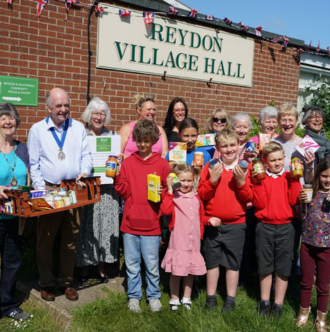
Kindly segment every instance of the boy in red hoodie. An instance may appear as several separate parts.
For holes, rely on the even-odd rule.
[[[166,179],[170,171],[168,162],[162,158],[160,154],[152,152],[152,146],[159,140],[159,131],[155,123],[152,121],[144,119],[137,122],[133,131],[133,139],[136,143],[138,150],[122,162],[120,172],[115,179],[115,188],[119,194],[125,201],[122,224],[120,229],[123,233],[125,262],[126,266],[127,280],[127,294],[129,299],[128,306],[132,312],[141,312],[139,302],[142,298],[140,266],[142,256],[145,264],[147,289],[146,290],[146,295],[151,311],[155,312],[161,310],[159,282],[159,251],[161,228],[160,219],[161,215],[160,208],[160,203],[155,203],[147,200],[147,186],[147,174],[155,174],[161,177],[161,185],[166,188]]]
[[[217,148],[220,153],[219,162],[213,168],[209,168],[209,163],[203,168],[199,185],[198,190],[200,197],[204,202],[205,213],[209,218],[209,226],[205,226],[204,238],[207,273],[207,297],[205,307],[210,308],[217,306],[216,293],[219,276],[219,265],[225,266],[226,270],[227,298],[221,312],[225,313],[230,312],[235,306],[235,297],[236,295],[245,236],[246,226],[245,219],[247,203],[251,201],[253,193],[250,178],[250,165],[245,169],[238,165],[238,154],[239,138],[236,132],[226,129],[216,134],[215,138]]]
[[[291,270],[293,259],[293,250],[295,231],[292,222],[295,216],[294,206],[298,204],[298,199],[301,186],[299,179],[292,178],[290,172],[284,171],[284,163],[285,157],[282,145],[273,140],[265,145],[262,151],[263,163],[267,165],[266,178],[260,181],[255,180],[255,171],[252,172],[254,187],[254,195],[252,203],[255,207],[255,215],[259,222],[256,226],[256,250],[258,266],[258,272],[260,276],[260,287],[261,299],[258,304],[258,311],[260,315],[266,316],[271,313],[275,318],[280,318],[282,314],[282,306],[284,299]],[[271,312],[270,297],[273,271],[275,274],[275,301]]]

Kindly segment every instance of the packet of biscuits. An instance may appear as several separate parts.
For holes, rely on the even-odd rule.
[[[43,198],[37,198],[35,199],[30,199],[29,202],[32,211],[43,211],[53,209],[53,207],[46,202]]]

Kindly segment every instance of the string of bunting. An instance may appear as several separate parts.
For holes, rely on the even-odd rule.
[[[212,15],[205,15],[205,18],[198,18],[202,20],[223,22],[230,26],[238,29],[248,34],[253,34],[248,26],[245,25],[242,21],[237,24],[234,24],[231,19],[227,18],[221,19],[216,18]],[[155,14],[167,16],[178,16],[179,14],[179,10],[172,6],[169,6],[169,12],[148,12],[144,11],[142,15],[144,22],[148,25],[152,24],[154,20]],[[262,32],[263,26],[259,24],[254,31],[254,35],[260,38],[271,42],[277,44],[281,44],[283,48],[287,48],[289,44],[289,39],[285,34],[283,37],[273,38],[272,39],[262,36]],[[87,7],[93,6],[95,14],[101,13],[108,7],[95,4],[84,4],[77,0],[64,0],[65,8],[68,13],[72,6]],[[307,52],[309,53],[330,56],[330,48],[328,45],[326,54],[320,54],[320,40],[314,52],[310,50],[312,41],[307,47],[296,49],[297,54],[299,57],[301,53]],[[35,0],[36,5],[37,15],[39,17],[47,5],[49,0]],[[188,17],[192,19],[196,19],[198,12],[196,9],[190,9],[188,15],[180,15],[182,17]],[[132,15],[131,11],[126,9],[120,9],[118,13],[119,17],[126,17]],[[13,0],[6,0],[9,7],[12,8]],[[58,1],[64,1],[60,0],[55,0]],[[139,15],[133,15],[136,16],[141,16]]]

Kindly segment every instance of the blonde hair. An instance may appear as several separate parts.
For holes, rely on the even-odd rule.
[[[281,105],[278,112],[278,117],[279,121],[283,116],[294,116],[297,121],[298,119],[298,112],[296,108],[294,107],[292,103],[285,103]]]
[[[279,143],[275,141],[271,141],[266,144],[265,145],[262,150],[262,155],[263,159],[265,159],[267,158],[269,154],[274,153],[272,152],[282,151],[284,155],[284,150],[282,145]]]
[[[239,137],[236,131],[235,131],[231,129],[225,129],[220,132],[217,133],[215,137],[215,140],[217,147],[220,143],[224,142],[233,141],[237,141],[238,144],[239,142]]]
[[[133,101],[135,105],[136,109],[141,109],[143,106],[145,102],[150,101],[154,102],[154,101],[153,97],[149,96],[150,95],[137,94],[133,96]]]
[[[226,118],[227,120],[225,129],[231,129],[231,123],[230,118],[226,110],[222,108],[217,108],[212,112],[210,116],[206,121],[205,125],[205,129],[206,133],[214,133],[212,126],[213,120],[213,118],[217,115],[221,118]]]
[[[193,183],[194,190],[198,190],[197,189],[200,179],[200,175],[201,171],[200,167],[193,167],[187,164],[185,164],[173,163],[171,166],[171,172],[175,173],[178,177],[179,174],[189,172],[193,174],[194,184]]]

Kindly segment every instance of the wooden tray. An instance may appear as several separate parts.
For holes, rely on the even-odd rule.
[[[75,181],[75,179],[63,180],[59,188],[64,188],[67,190],[75,190],[77,200],[77,204],[72,204],[68,206],[60,208],[42,211],[32,211],[29,202],[28,193],[20,190],[12,190],[5,192],[8,197],[11,197],[13,204],[13,213],[2,211],[2,213],[9,215],[13,215],[24,218],[33,217],[55,213],[65,211],[71,209],[80,207],[94,203],[100,201],[101,196],[100,187],[101,182],[99,177],[90,177],[86,178],[81,178],[81,181],[87,185],[84,187],[78,186]],[[5,201],[2,201],[2,205],[3,205]]]

